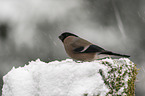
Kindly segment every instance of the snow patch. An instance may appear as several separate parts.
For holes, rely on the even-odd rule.
[[[123,64],[121,62],[131,62],[129,61],[131,60],[123,58],[125,59],[120,59],[120,62],[116,63],[115,60],[109,59],[97,60],[90,62],[76,62],[71,59],[61,60],[63,61],[55,61],[47,63],[43,62],[38,59],[39,60],[29,62],[29,64],[24,66],[25,67],[14,68],[9,72],[3,78],[4,83],[2,91],[2,96],[86,96],[83,94],[87,94],[87,96],[92,96],[96,95],[105,96],[109,91],[109,89],[107,85],[105,85],[104,80],[103,80],[101,75],[100,74],[100,69],[102,70],[104,75],[108,77],[108,72],[110,68],[104,64],[101,63],[104,62],[108,62],[112,64],[112,66],[119,66],[119,64]],[[122,87],[119,92],[122,92]]]

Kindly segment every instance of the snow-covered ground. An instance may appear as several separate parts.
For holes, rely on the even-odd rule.
[[[108,59],[98,60],[90,62],[76,62],[71,59],[68,59],[60,61],[54,61],[47,63],[43,62],[38,59],[39,60],[29,62],[29,64],[24,66],[25,67],[14,68],[7,74],[3,77],[4,84],[3,87],[2,92],[2,96],[98,96],[96,95],[105,96],[110,90],[110,86],[113,86],[111,85],[107,85],[104,83],[104,79],[103,77],[104,75],[107,81],[113,77],[109,77],[114,71],[113,72],[108,74],[112,68],[118,68],[121,66],[125,66],[118,70],[122,70],[122,76],[124,73],[124,78],[125,78],[123,82],[127,82],[129,76],[125,74],[126,68],[125,65],[128,65],[132,67],[133,65],[130,60],[125,58],[120,58],[122,59]],[[127,88],[127,83],[124,83],[124,84],[121,89],[120,87],[119,94],[124,94],[123,92],[123,88]],[[116,77],[120,75],[117,72],[115,73]]]

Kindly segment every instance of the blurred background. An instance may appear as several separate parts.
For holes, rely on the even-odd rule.
[[[2,89],[2,80],[3,76],[7,74],[13,67],[22,67],[30,61],[35,60],[39,58],[43,61],[47,62],[55,60],[60,60],[68,58],[63,47],[62,42],[57,38],[62,32],[67,31],[74,33],[100,46],[105,48],[105,49],[124,54],[128,54],[131,55],[130,59],[135,63],[140,70],[137,77],[136,88],[136,96],[144,96],[145,92],[145,74],[144,76],[145,68],[145,30],[145,0],[0,0],[0,79],[0,86]]]

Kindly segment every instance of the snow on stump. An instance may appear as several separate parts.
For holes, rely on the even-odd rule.
[[[3,77],[4,84],[2,90],[2,96],[116,96],[118,95],[123,96],[127,95],[128,96],[134,96],[135,93],[134,84],[136,78],[137,70],[135,64],[128,59],[126,58],[123,58],[119,59],[109,59],[97,60],[90,62],[76,62],[71,59],[67,59],[62,61],[55,61],[47,63],[40,61],[39,59],[35,61],[29,62],[29,64],[24,66],[25,67],[14,68],[7,74]]]

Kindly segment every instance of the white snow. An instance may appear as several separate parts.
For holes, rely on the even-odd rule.
[[[104,84],[102,77],[99,72],[99,69],[102,69],[103,73],[107,76],[107,72],[111,69],[100,62],[103,62],[101,61],[113,62],[113,60],[111,59],[98,60],[90,62],[76,62],[71,59],[68,59],[60,61],[55,61],[47,63],[43,62],[38,59],[39,60],[29,62],[29,64],[24,66],[25,67],[14,68],[9,72],[3,78],[4,83],[2,91],[2,96],[84,96],[84,94],[89,94],[86,96],[92,96],[100,94],[100,96],[105,96],[109,91],[109,90],[108,86]],[[127,61],[126,59],[121,59]],[[114,63],[112,65],[116,66]]]

